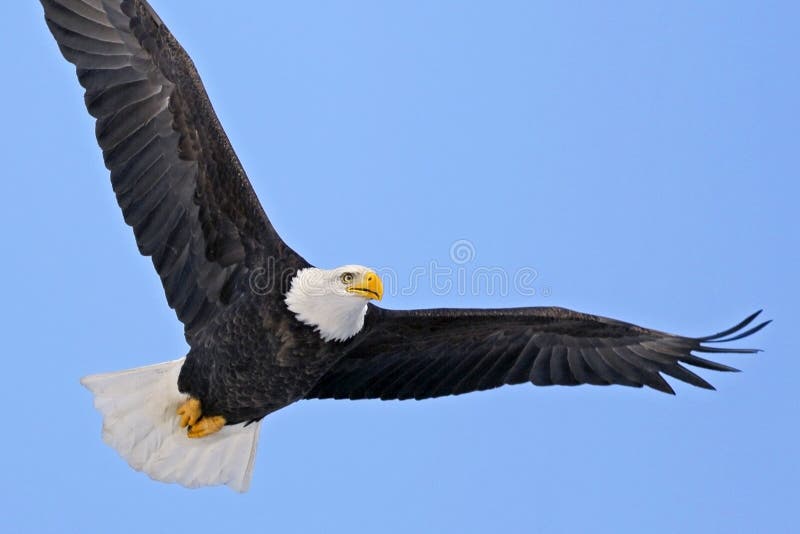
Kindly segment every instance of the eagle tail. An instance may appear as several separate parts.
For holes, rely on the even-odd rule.
[[[178,377],[183,359],[117,372],[87,376],[80,382],[93,393],[95,406],[103,416],[103,440],[123,457],[133,469],[146,473],[154,480],[177,483],[190,488],[224,484],[239,492],[247,491],[251,477],[258,438],[259,423],[247,425],[227,425],[217,433],[199,439],[189,439],[185,429],[179,427],[179,417],[175,410],[188,398],[177,390]]]

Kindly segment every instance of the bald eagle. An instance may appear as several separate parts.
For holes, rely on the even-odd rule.
[[[388,310],[372,304],[383,297],[382,279],[372,269],[354,264],[328,270],[314,267],[282,241],[264,212],[216,116],[192,61],[146,0],[41,0],[48,26],[65,58],[75,65],[89,114],[96,118],[96,134],[124,220],[133,230],[140,253],[150,257],[163,285],[168,303],[184,326],[189,352],[181,359],[152,366],[83,378],[103,418],[103,438],[133,467],[155,479],[191,487],[224,484],[243,492],[250,482],[260,421],[267,415],[301,399],[425,399],[524,383],[539,385],[617,384],[674,393],[663,374],[702,388],[714,388],[683,364],[722,372],[736,369],[696,355],[707,353],[752,353],[756,350],[713,346],[752,335],[768,323],[752,324],[758,312],[723,332],[700,338],[684,337],[562,308]],[[264,279],[256,287],[255,274]]]

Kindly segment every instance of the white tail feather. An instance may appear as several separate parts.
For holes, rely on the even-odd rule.
[[[174,361],[123,371],[84,377],[80,382],[94,394],[94,405],[103,415],[103,440],[113,448],[134,468],[159,481],[177,483],[190,488],[224,484],[239,492],[247,491],[251,477],[258,437],[259,422],[249,425],[229,425],[212,435],[196,439],[187,438],[186,429],[179,427],[176,409],[188,398],[179,392],[177,386],[178,377],[184,358]]]

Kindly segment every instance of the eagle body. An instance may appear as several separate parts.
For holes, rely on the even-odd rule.
[[[342,355],[339,347],[323,341],[310,326],[300,323],[284,313],[270,315],[269,306],[260,306],[256,303],[242,303],[251,309],[231,311],[241,317],[250,317],[258,319],[252,322],[223,321],[215,325],[208,337],[214,341],[194,347],[188,353],[177,384],[180,391],[203,401],[204,413],[224,416],[229,424],[257,421],[272,412],[303,398]]]
[[[707,359],[708,354],[757,352],[724,344],[755,334],[769,322],[753,323],[759,311],[723,332],[701,337],[680,336],[613,319],[556,307],[481,309],[390,310],[373,304],[384,295],[380,277],[368,267],[350,265],[325,270],[312,266],[282,240],[268,219],[214,111],[193,62],[146,0],[41,0],[48,26],[65,58],[75,66],[87,110],[96,120],[95,132],[124,221],[132,228],[140,253],[150,258],[163,286],[167,302],[182,324],[189,349],[184,358],[150,366],[85,377],[81,382],[94,393],[94,404],[103,416],[103,437],[131,466],[157,480],[193,487],[221,484],[245,492],[251,479],[260,422],[269,413],[301,399],[426,399],[524,383],[540,386],[619,385],[675,393],[665,376],[708,390],[714,387],[688,367],[717,371],[736,371],[733,367]]]

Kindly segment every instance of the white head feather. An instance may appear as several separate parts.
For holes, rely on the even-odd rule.
[[[358,265],[348,265],[329,270],[314,268],[308,268],[298,271],[285,298],[288,309],[293,312],[299,321],[314,327],[325,341],[344,341],[354,336],[363,328],[368,302],[371,298],[381,299],[383,290],[380,278],[369,268]]]

